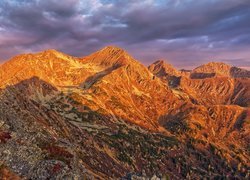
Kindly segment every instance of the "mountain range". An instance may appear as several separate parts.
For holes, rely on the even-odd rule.
[[[178,70],[160,59],[147,67],[135,59],[124,50],[118,47],[108,46],[88,56],[80,58],[71,56],[54,50],[48,50],[34,54],[24,54],[16,56],[0,66],[0,177],[7,179],[129,179],[137,178],[146,179],[168,178],[173,179],[196,179],[209,178],[216,179],[239,178],[249,178],[250,170],[250,71],[228,65],[224,63],[212,62],[200,66],[192,70]]]

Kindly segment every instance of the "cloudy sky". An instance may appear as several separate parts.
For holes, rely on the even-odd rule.
[[[158,59],[165,59],[170,63],[179,68],[190,68],[211,61],[221,61],[242,67],[250,68],[250,0],[135,0],[0,0],[0,63],[17,54],[31,52],[36,52],[52,48],[76,56],[84,56],[108,45],[114,45],[122,47],[139,60],[147,65]]]

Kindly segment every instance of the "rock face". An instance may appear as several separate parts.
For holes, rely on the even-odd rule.
[[[204,178],[249,178],[249,143],[250,139],[249,122],[249,92],[250,85],[249,72],[223,64],[213,63],[199,67],[191,71],[178,71],[172,66],[161,61],[157,61],[147,68],[132,57],[125,51],[117,47],[107,47],[86,57],[80,58],[73,57],[53,50],[48,50],[40,53],[20,55],[0,66],[0,178],[55,179],[91,179],[95,178],[99,179],[166,178],[177,179],[190,178],[195,179]]]

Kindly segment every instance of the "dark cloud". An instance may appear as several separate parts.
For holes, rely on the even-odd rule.
[[[250,55],[249,51],[250,43],[250,25],[248,22],[250,18],[250,4],[249,0],[205,0],[200,1],[188,0],[147,0],[143,1],[139,0],[63,0],[59,1],[55,0],[2,0],[0,3],[0,59],[7,59],[16,54],[27,52],[35,52],[50,48],[53,48],[77,56],[83,56],[95,51],[107,45],[117,45],[126,49],[133,55],[147,65],[156,59],[168,59],[169,62],[179,67],[185,67],[189,68],[212,60],[228,62],[234,65],[245,67],[250,66]]]

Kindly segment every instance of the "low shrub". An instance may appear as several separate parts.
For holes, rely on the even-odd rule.
[[[11,139],[11,133],[9,132],[0,132],[0,143],[6,143],[7,141],[7,140]]]

